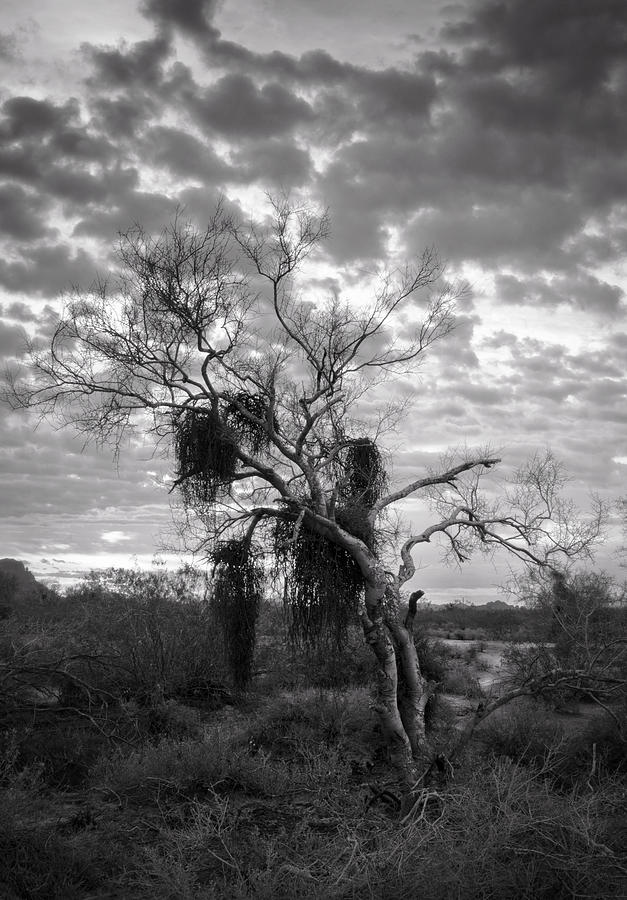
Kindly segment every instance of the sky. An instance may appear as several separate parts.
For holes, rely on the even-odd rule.
[[[118,233],[137,223],[157,232],[181,205],[198,222],[208,218],[220,195],[253,212],[265,191],[291,191],[329,208],[332,223],[325,264],[345,284],[367,271],[434,246],[447,264],[448,277],[466,279],[471,288],[458,307],[456,332],[432,349],[418,374],[389,389],[413,397],[413,409],[393,437],[395,478],[416,478],[449,447],[490,445],[502,458],[505,475],[536,451],[550,447],[569,473],[568,494],[585,510],[592,492],[613,503],[627,494],[627,166],[627,4],[622,0],[473,0],[461,3],[409,0],[144,0],[87,4],[80,0],[3,0],[0,26],[0,367],[24,360],[24,332],[46,338],[69,288],[87,287],[108,268]],[[155,455],[149,440],[131,439],[118,458],[62,428],[0,406],[0,555],[24,560],[36,576],[66,582],[94,566],[150,564],[156,554],[173,563],[167,461]],[[508,565],[504,559],[467,562],[461,570],[442,566],[436,547],[418,554],[418,585],[434,600],[495,600]],[[622,541],[619,517],[614,513],[596,566],[620,574],[617,550]],[[427,509],[411,501],[402,506],[416,529],[430,523]]]

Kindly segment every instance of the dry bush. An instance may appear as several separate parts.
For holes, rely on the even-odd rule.
[[[81,617],[75,627],[83,647],[109,660],[108,681],[104,686],[117,696],[142,700],[151,698],[157,686],[164,698],[202,705],[204,700],[215,707],[215,687],[223,682],[225,674],[217,665],[221,657],[215,621],[208,601],[197,593],[200,575],[192,570],[184,569],[177,573],[110,570],[95,574],[70,594]]]
[[[43,789],[36,770],[22,770],[5,779],[0,791],[0,896],[6,900],[82,900],[86,897],[106,897],[103,889],[124,867],[124,856],[114,834],[106,835],[92,830],[89,818],[74,815],[74,809],[68,816],[57,795]]]
[[[483,761],[477,754],[445,790],[424,790],[404,820],[381,799],[365,804],[370,792],[348,780],[347,749],[361,739],[364,722],[354,704],[365,697],[312,690],[268,702],[249,719],[234,712],[207,728],[204,740],[167,739],[135,751],[119,749],[92,768],[92,819],[57,814],[46,795],[6,786],[0,797],[10,822],[0,825],[0,840],[6,856],[0,860],[0,882],[7,897],[94,898],[220,900],[391,898],[506,900],[565,900],[573,897],[616,898],[624,896],[626,865],[624,856],[625,786],[604,774],[584,790],[555,792],[545,763],[521,765],[504,758]],[[247,741],[265,725],[266,745],[251,747]],[[280,735],[292,735],[288,746],[279,744]],[[7,746],[6,767],[10,774],[11,749]],[[11,789],[18,801],[6,801]],[[38,883],[49,892],[36,894]]]
[[[415,637],[414,641],[418,655],[421,673],[427,680],[441,684],[445,681],[447,672],[447,665],[451,657],[451,652],[441,641],[430,638],[422,634],[420,637]]]
[[[277,609],[268,611],[267,605],[262,613],[256,659],[257,670],[263,674],[255,684],[269,693],[286,688],[301,688],[314,687],[324,689],[340,689],[363,685],[370,686],[373,681],[374,659],[372,651],[366,646],[361,629],[349,627],[345,645],[340,648],[336,646],[309,646],[297,647],[291,642],[285,620]]]
[[[369,709],[369,693],[363,688],[354,688],[349,691],[320,690],[311,688],[277,696],[268,701],[247,727],[251,744],[269,752],[289,754],[296,747],[311,746],[318,752],[327,747],[339,746],[347,753],[354,751],[363,752],[364,748],[371,749],[373,728],[375,723]]]
[[[447,671],[442,686],[443,692],[463,697],[468,699],[483,698],[484,692],[477,678],[470,672],[466,666],[460,665],[453,665]]]
[[[607,714],[592,720],[569,739],[567,748],[568,752],[560,772],[560,777],[573,780],[586,778],[594,783],[603,782],[606,778],[623,777],[627,774],[627,740],[617,721]],[[625,710],[617,710],[623,722],[626,721]]]
[[[608,898],[623,896],[626,868],[619,835],[612,834],[613,822],[607,819],[608,808],[614,819],[626,810],[615,784],[607,785],[604,791],[585,796],[552,794],[534,773],[506,761],[477,769],[465,781],[442,794],[426,790],[404,822],[392,821],[375,807],[365,812],[341,792],[325,804],[322,791],[291,807],[261,808],[262,817],[256,821],[250,810],[236,809],[226,797],[194,805],[185,824],[162,831],[160,845],[149,852],[155,895],[161,897],[160,886],[177,883],[180,897],[271,900],[275,898],[372,898],[441,900],[456,897],[472,900],[537,900],[572,900],[573,896]],[[165,866],[165,878],[160,875],[159,864]]]
[[[476,735],[486,753],[491,756],[504,757],[520,764],[540,766],[559,789],[570,789],[581,785],[591,789],[607,780],[622,777],[627,770],[627,742],[614,718],[607,714],[597,715],[591,721],[573,719],[569,729],[541,702],[522,698],[493,714],[479,726]]]
[[[541,765],[565,743],[564,729],[547,710],[545,706],[524,698],[496,711],[479,726],[476,735],[482,746],[486,755],[506,758],[514,762],[528,764],[532,763]]]
[[[285,765],[280,765],[263,755],[252,755],[242,739],[224,739],[220,728],[216,726],[208,730],[204,738],[183,740],[166,738],[154,745],[146,745],[130,752],[121,748],[97,762],[91,770],[91,784],[96,789],[129,799],[136,803],[150,803],[164,797],[187,800],[200,796],[205,797],[214,793],[238,791],[254,795],[268,795],[291,785],[290,774]]]

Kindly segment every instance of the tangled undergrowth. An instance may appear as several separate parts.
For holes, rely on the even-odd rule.
[[[0,892],[1,900],[293,900],[347,900],[353,898],[496,900],[623,897],[627,888],[625,743],[613,718],[602,711],[576,728],[548,705],[524,700],[508,705],[483,722],[447,782],[422,790],[410,812],[401,816],[384,743],[371,710],[372,658],[352,630],[345,651],[295,650],[284,639],[280,607],[262,608],[251,691],[244,695],[235,690],[220,664],[211,602],[193,598],[191,573],[176,575],[176,604],[160,600],[163,577],[109,574],[105,584],[89,583],[71,598],[71,628],[65,606],[49,609],[50,621],[7,620],[0,631]],[[427,719],[433,753],[444,753],[454,742],[462,714],[482,700],[487,683],[482,646],[448,647],[423,638],[416,645],[424,674],[440,686]]]
[[[7,900],[94,898],[215,900],[357,898],[524,898],[621,897],[626,887],[625,828],[626,796],[624,777],[606,751],[617,738],[607,731],[604,764],[590,777],[587,739],[544,734],[545,752],[525,755],[525,747],[499,744],[497,729],[475,744],[447,787],[422,791],[410,813],[400,820],[372,753],[372,727],[365,688],[330,692],[311,689],[248,701],[248,708],[220,710],[193,735],[173,736],[107,750],[90,766],[82,788],[68,793],[46,787],[36,765],[18,771],[9,745],[4,747],[1,799],[4,814],[0,828],[0,891]],[[556,756],[573,764],[570,783],[556,781]],[[519,734],[530,716],[525,710]]]

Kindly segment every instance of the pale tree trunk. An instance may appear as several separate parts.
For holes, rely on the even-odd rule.
[[[414,760],[424,762],[428,753],[425,725],[425,712],[428,701],[433,692],[433,685],[425,680],[422,674],[413,637],[413,626],[416,612],[417,600],[422,592],[412,595],[408,611],[402,623],[386,619],[386,625],[391,635],[395,647],[398,676],[397,699],[400,714],[405,731],[409,739]]]
[[[384,738],[388,745],[391,763],[395,771],[406,803],[418,787],[427,755],[424,713],[429,694],[428,687],[422,676],[411,630],[415,613],[415,600],[403,623],[394,623],[383,617],[382,603],[388,585],[384,574],[377,566],[376,576],[366,587],[365,612],[362,616],[362,625],[365,637],[377,660],[376,700],[373,707],[379,718]]]
[[[362,620],[365,637],[377,659],[378,664],[376,672],[376,699],[372,707],[379,717],[383,735],[389,750],[391,763],[396,773],[404,793],[412,792],[418,779],[418,773],[410,739],[403,722],[398,703],[398,677],[396,653],[390,636],[382,621],[373,623],[365,614]]]

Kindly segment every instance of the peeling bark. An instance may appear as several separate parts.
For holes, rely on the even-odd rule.
[[[364,635],[378,662],[377,671],[376,700],[372,707],[379,717],[383,735],[389,748],[390,758],[404,795],[409,797],[415,792],[419,779],[419,761],[423,764],[426,753],[426,741],[424,721],[424,711],[428,697],[425,682],[421,675],[418,659],[411,632],[417,599],[417,594],[413,602],[411,618],[406,618],[403,625],[384,619],[382,605],[389,586],[384,570],[376,564],[369,569],[371,575],[366,584],[365,600],[366,612],[361,616]]]
[[[386,624],[392,636],[396,653],[396,661],[400,675],[397,694],[400,715],[412,749],[412,753],[415,759],[423,758],[426,747],[426,739],[424,717],[425,706],[428,699],[427,686],[421,674],[416,650],[411,634],[404,625],[387,620]]]
[[[377,687],[376,700],[373,706],[374,711],[378,714],[383,734],[388,746],[392,765],[395,770],[404,793],[412,793],[418,779],[418,775],[411,742],[401,716],[398,703],[398,675],[395,649],[385,624],[380,618],[374,622],[365,613],[362,617],[362,624],[366,641],[370,646],[378,661],[377,674]]]

